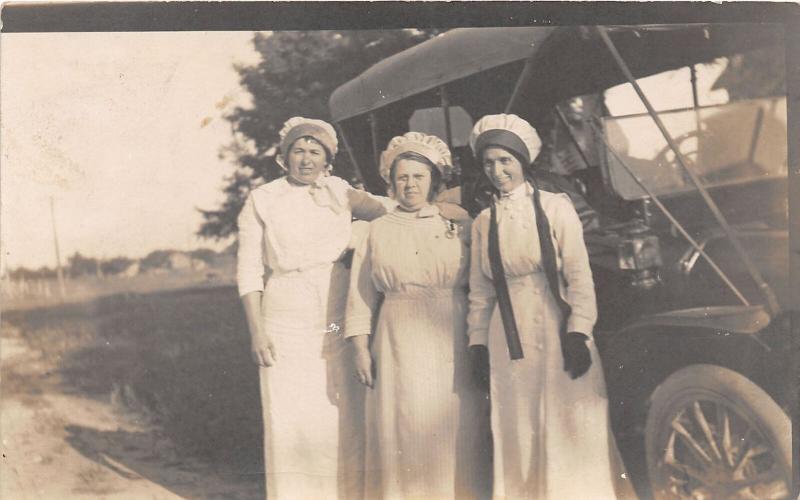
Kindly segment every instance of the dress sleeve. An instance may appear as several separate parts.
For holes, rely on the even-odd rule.
[[[238,228],[237,277],[238,290],[240,297],[255,291],[263,292],[264,286],[264,267],[262,254],[264,230],[264,221],[257,215],[252,193],[247,198],[237,220]]]
[[[379,292],[375,287],[372,277],[372,268],[370,256],[370,237],[368,234],[361,242],[355,251],[351,268],[350,283],[346,309],[345,326],[345,337],[371,334],[372,317],[379,301]]]
[[[483,244],[480,220],[480,216],[472,225],[471,238],[471,251],[469,284],[470,288],[469,295],[468,329],[469,345],[487,345],[489,325],[496,302],[495,290],[493,283],[484,273],[482,269],[482,260]]]
[[[567,331],[579,332],[591,337],[593,328],[597,318],[597,309],[595,291],[587,249],[583,237],[583,227],[576,210],[566,197],[557,204],[555,234],[562,263],[562,274],[565,281],[566,295],[565,299],[573,309],[568,321]]]
[[[394,202],[388,198],[376,196],[364,191],[349,187],[347,194],[348,200],[354,217],[361,220],[371,221],[385,214],[393,208]]]

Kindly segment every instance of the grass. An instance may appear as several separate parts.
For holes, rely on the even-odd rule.
[[[211,268],[204,270],[178,269],[174,270],[158,270],[129,277],[117,275],[111,275],[102,277],[92,276],[83,276],[65,279],[64,296],[60,295],[60,288],[56,279],[28,280],[27,282],[11,279],[7,276],[0,280],[0,298],[4,310],[37,308],[89,301],[100,297],[130,293],[146,293],[195,287],[215,287],[233,284],[234,270],[228,266],[220,268]]]
[[[11,331],[20,336],[46,360],[57,360],[55,373],[41,375],[62,390],[104,400],[116,397],[137,410],[138,415],[148,415],[158,423],[181,451],[236,470],[240,474],[263,474],[261,419],[257,369],[250,359],[249,338],[235,287],[221,286],[135,294],[129,293],[96,298],[85,302],[3,312],[4,335]],[[4,379],[4,391],[32,393],[37,388],[9,386]],[[37,390],[48,390],[46,384]]]

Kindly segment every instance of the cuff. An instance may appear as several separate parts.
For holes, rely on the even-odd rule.
[[[586,335],[591,341],[592,337],[592,333],[594,322],[593,322],[581,317],[573,315],[570,315],[567,324],[567,332],[577,332]]]
[[[347,338],[362,335],[369,335],[371,332],[371,316],[367,315],[360,315],[358,316],[350,316],[346,318],[344,333],[344,337]]]
[[[255,292],[263,293],[264,289],[263,284],[247,283],[243,283],[238,285],[238,292],[240,298],[250,293]]]

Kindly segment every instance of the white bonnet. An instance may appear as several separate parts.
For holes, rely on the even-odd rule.
[[[400,136],[394,137],[389,143],[381,155],[380,162],[380,174],[385,181],[390,184],[390,172],[392,164],[399,154],[406,152],[415,152],[430,160],[439,170],[444,178],[452,171],[452,158],[448,147],[445,142],[435,136],[417,132],[408,132]]]
[[[499,145],[513,150],[527,159],[529,163],[533,161],[541,150],[541,141],[534,127],[527,121],[514,114],[498,114],[483,116],[474,126],[469,138],[469,143],[474,154],[479,155],[480,151],[489,145]],[[518,138],[517,144],[513,144],[502,141],[502,133],[499,134],[495,131],[504,131],[509,132]]]
[[[302,137],[312,137],[326,148],[332,157],[327,160],[332,161],[338,150],[338,140],[334,127],[325,121],[300,117],[293,117],[286,121],[279,133],[281,155],[277,158],[282,167],[282,156],[287,154],[288,150],[295,141]]]

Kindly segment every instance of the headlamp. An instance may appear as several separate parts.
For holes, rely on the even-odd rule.
[[[661,256],[659,240],[657,236],[649,233],[649,229],[643,224],[638,224],[625,233],[618,243],[617,250],[619,269],[627,271],[631,271],[633,275],[632,284],[637,287],[648,289],[653,287],[659,283],[658,269],[663,264]]]

